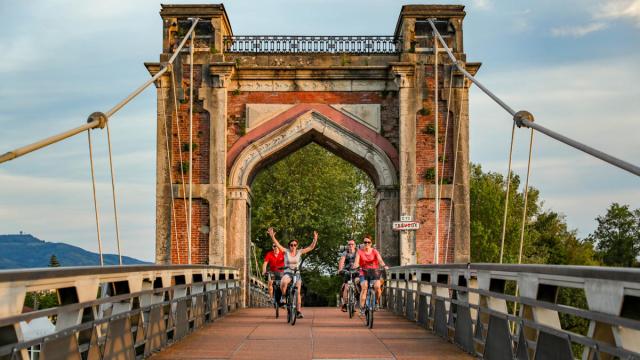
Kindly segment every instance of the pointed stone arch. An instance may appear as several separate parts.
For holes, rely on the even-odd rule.
[[[244,139],[235,143],[228,153],[227,216],[226,258],[228,265],[247,269],[249,256],[251,201],[251,183],[260,170],[310,143],[315,142],[364,171],[370,176],[377,189],[376,210],[376,234],[383,257],[391,264],[399,264],[399,252],[398,235],[392,231],[391,223],[398,218],[398,188],[397,151],[388,141],[354,119],[324,105],[301,104],[277,116],[245,135]]]
[[[228,161],[229,175],[229,186],[234,187],[250,186],[252,180],[256,173],[265,166],[278,160],[311,142],[316,142],[337,155],[352,163],[366,172],[372,179],[376,187],[398,187],[396,163],[392,160],[397,158],[397,153],[391,144],[371,130],[364,127],[353,120],[342,118],[340,122],[330,118],[331,115],[317,108],[302,107],[303,113],[295,113],[287,122],[277,118],[272,119],[281,127],[272,130],[268,122],[262,129],[256,129],[256,133],[252,135],[252,143],[238,142],[229,151],[230,164]],[[345,125],[350,125],[353,129],[348,129]]]

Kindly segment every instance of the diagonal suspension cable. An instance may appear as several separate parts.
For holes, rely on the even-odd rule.
[[[446,158],[446,154],[448,135],[449,122],[450,116],[449,117],[450,109],[452,92],[453,68],[451,68],[449,80],[449,91],[448,95],[447,104],[445,126],[442,161],[441,163],[443,175],[440,180],[440,190],[438,195],[441,200],[442,197],[442,192],[444,188],[444,173]],[[447,240],[445,244],[444,251],[444,263],[447,264],[448,246],[448,238],[449,230],[447,230]],[[453,190],[449,202],[450,209],[453,202]],[[448,227],[451,224],[450,219],[448,220]],[[439,160],[436,163],[438,164]]]
[[[182,196],[182,201],[184,212],[185,219],[187,215],[187,204],[184,200],[184,196],[186,195],[186,186],[185,181],[184,170],[182,166],[183,159],[182,148],[182,139],[181,135],[179,117],[177,95],[175,75],[174,77],[175,70],[174,72],[175,67],[174,66],[171,72],[173,97],[174,101],[175,119],[176,128],[178,140],[178,150],[180,162],[179,167],[181,178],[181,183],[183,198]],[[177,244],[179,241],[176,234],[176,238]],[[179,257],[177,262],[181,263]],[[179,251],[178,247],[177,249],[178,253]],[[173,197],[173,191],[172,194]]]
[[[529,186],[528,185],[530,176],[531,162],[532,154],[533,140],[534,134],[533,129],[531,129],[528,160],[527,171],[526,179],[524,189],[524,200],[522,220],[521,224],[520,237],[519,251],[518,260],[518,264],[521,264],[523,247],[525,225],[527,213],[527,206]]]
[[[507,177],[506,190],[505,203],[502,228],[499,262],[501,264],[503,263],[504,247],[506,233],[506,229],[508,210],[510,191],[511,176],[512,158],[516,123],[513,121],[512,128],[510,146],[509,152]]]
[[[463,115],[463,102],[460,96],[460,101],[458,115],[458,119],[456,128],[456,132],[454,146],[454,164],[452,176],[452,191],[450,204],[449,211],[447,233],[445,248],[448,249],[449,245],[453,213],[454,205],[454,198],[456,186],[455,183],[456,179],[457,165],[459,142],[460,131]],[[462,89],[464,89],[464,77],[463,79]],[[445,256],[445,264],[447,263],[447,259]],[[453,74],[453,68],[452,71]]]
[[[457,60],[436,28],[433,19],[427,19],[438,39],[443,46],[449,57],[456,65],[457,68],[470,80],[475,84],[487,95],[510,114],[513,116],[513,120],[519,128],[523,126],[534,129],[554,139],[579,150],[617,167],[636,175],[640,177],[640,166],[635,165],[615,157],[582,143],[565,136],[538,124],[533,122],[532,117],[527,115],[522,112],[517,112],[489,90],[465,69]]]
[[[167,122],[170,121],[165,109],[164,116],[165,114],[163,124],[165,136],[165,142],[167,155],[168,169],[170,192],[170,202],[172,214],[172,222],[174,227],[174,231],[176,240],[176,248],[178,264],[180,264],[179,238],[178,236],[177,221],[175,213],[174,199],[173,190],[173,183],[171,154],[169,143],[168,129]],[[163,96],[163,108],[166,109],[166,103]],[[173,68],[171,72],[173,75]]]
[[[190,54],[190,93],[189,100],[190,98],[189,115],[189,192],[188,225],[188,265],[192,264],[192,199],[193,179],[193,89],[194,65],[193,67],[194,45],[195,31],[191,33]]]
[[[95,215],[96,226],[98,245],[100,264],[102,266],[104,266],[104,261],[103,256],[101,236],[99,217],[99,213],[97,200],[96,193],[96,186],[94,170],[93,155],[91,136],[90,130],[87,130],[89,151],[90,166],[90,170],[92,182],[92,190],[94,207]]]
[[[439,159],[438,161],[439,151],[438,147],[439,143],[438,137],[439,135],[439,102],[438,93],[439,89],[438,68],[438,43],[434,36],[434,61],[435,83],[434,87],[435,93],[434,97],[435,107],[435,114],[434,118],[435,128],[435,155],[434,153],[435,161],[435,229],[434,252],[434,264],[439,264],[439,190]]]
[[[4,154],[0,155],[0,164],[55,143],[76,135],[90,129],[105,126],[98,121],[94,119],[80,126],[49,137],[28,145],[15,149]],[[108,119],[153,83],[168,70],[168,64],[172,63],[184,46],[190,35],[194,30],[199,20],[198,18],[191,18],[193,24],[165,66],[153,76],[112,108],[103,114]]]
[[[117,247],[119,263],[119,265],[123,265],[121,251],[121,246],[119,232],[118,217],[116,201],[115,176],[113,167],[112,154],[112,149],[111,145],[109,124],[108,121],[105,123],[107,132],[108,154],[109,158],[110,170],[112,190],[112,195],[114,215],[115,227]]]

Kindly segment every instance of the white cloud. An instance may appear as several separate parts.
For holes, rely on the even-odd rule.
[[[538,124],[635,164],[640,157],[640,149],[637,145],[637,114],[640,110],[640,90],[631,85],[640,81],[640,73],[631,70],[640,60],[637,55],[625,58],[610,58],[550,66],[525,67],[512,71],[479,72],[479,79],[512,107],[532,111]],[[625,171],[612,166],[541,134],[535,134],[530,185],[539,189],[547,207],[567,215],[568,225],[578,229],[581,236],[585,236],[595,228],[595,217],[603,213],[611,202],[627,203],[636,208],[640,207],[640,194],[637,190],[637,178]],[[485,170],[506,173],[511,124],[509,115],[501,109],[474,86],[470,98],[470,160],[481,164]],[[529,131],[525,129],[516,129],[513,170],[524,180],[526,173]]]
[[[492,5],[490,0],[471,0],[472,5],[476,8],[481,9],[489,9],[493,6]]]
[[[577,38],[582,37],[588,34],[602,30],[606,28],[607,24],[600,22],[594,22],[586,25],[568,26],[560,27],[551,29],[551,34],[556,37],[573,37]]]
[[[609,0],[601,5],[597,12],[593,16],[597,18],[612,19],[622,19],[631,21],[638,27],[640,27],[640,0]]]

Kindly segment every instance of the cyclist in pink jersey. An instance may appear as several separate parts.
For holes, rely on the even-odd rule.
[[[369,284],[365,277],[367,270],[372,269],[376,270],[381,266],[388,270],[388,268],[378,251],[372,247],[372,242],[370,234],[364,237],[364,248],[358,250],[354,264],[355,268],[360,267],[360,283],[361,287],[360,302],[361,314],[365,305],[367,289]],[[381,294],[381,290],[379,278],[379,273],[377,273],[375,277],[374,287],[376,291],[376,298],[380,298]]]

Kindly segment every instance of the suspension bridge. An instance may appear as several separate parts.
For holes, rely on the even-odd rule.
[[[462,48],[463,6],[419,5],[403,6],[394,36],[234,36],[223,5],[163,5],[163,52],[160,63],[146,63],[151,78],[109,110],[90,114],[86,124],[0,155],[1,164],[76,135],[87,133],[98,246],[102,260],[102,241],[94,175],[92,131],[106,128],[116,240],[120,254],[116,186],[111,150],[109,119],[154,83],[158,96],[156,265],[143,266],[103,266],[19,271],[0,271],[0,359],[50,358],[54,359],[211,358],[381,358],[404,359],[446,358],[529,359],[640,359],[640,272],[636,269],[521,264],[527,206],[521,218],[519,264],[503,264],[504,229],[499,264],[469,264],[468,161],[468,89],[473,83],[507,112],[513,124],[508,163],[509,175],[516,128],[529,129],[529,154],[524,197],[526,205],[534,134],[540,133],[639,177],[640,168],[543,126],[528,111],[516,111],[475,78],[480,64],[468,62]],[[314,308],[293,328],[273,318],[265,283],[251,274],[250,237],[251,181],[258,171],[310,142],[316,142],[359,167],[371,177],[378,191],[376,237],[382,254],[393,266],[386,275],[382,306],[373,329],[365,329],[360,319],[350,319],[335,309]],[[60,304],[54,308],[23,312],[26,294],[55,290]],[[559,303],[558,294],[567,290],[580,292],[587,302],[580,308]],[[393,232],[391,222],[400,219],[421,221],[417,231]],[[567,317],[588,323],[588,333],[577,333],[560,322]],[[29,332],[29,324],[44,320],[52,326],[42,333]]]

